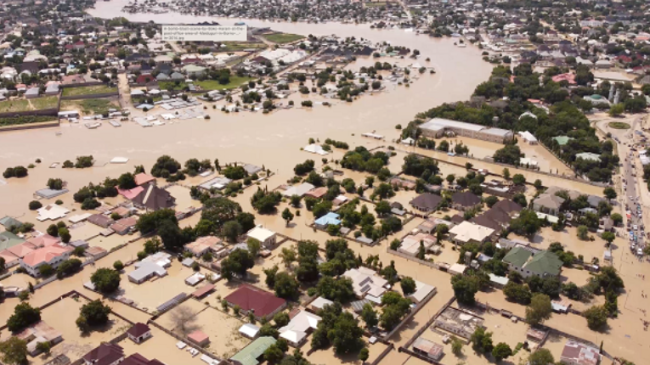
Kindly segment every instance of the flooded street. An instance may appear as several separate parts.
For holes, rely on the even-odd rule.
[[[482,61],[478,48],[455,48],[452,39],[436,39],[399,30],[372,30],[369,25],[276,23],[246,20],[249,26],[263,26],[290,33],[363,37],[375,41],[387,41],[393,44],[420,50],[419,62],[430,56],[427,66],[436,68],[436,75],[423,75],[409,88],[402,87],[387,93],[364,96],[351,103],[339,103],[331,108],[299,109],[277,112],[266,115],[259,113],[226,113],[209,109],[211,120],[187,120],[152,128],[143,128],[132,122],[125,122],[121,128],[114,128],[107,124],[95,130],[90,130],[78,125],[63,125],[59,128],[52,128],[4,133],[0,135],[0,167],[27,165],[39,157],[43,163],[30,170],[30,176],[24,179],[13,179],[0,186],[0,198],[3,202],[0,215],[20,215],[35,190],[44,186],[48,178],[55,177],[68,181],[68,189],[72,192],[91,181],[98,182],[108,176],[116,177],[124,171],[131,171],[134,165],[143,164],[148,169],[159,155],[169,154],[182,163],[190,157],[218,159],[224,162],[241,161],[265,166],[277,172],[283,180],[293,175],[292,168],[301,159],[296,159],[297,150],[307,144],[308,137],[349,140],[352,134],[374,131],[394,138],[396,124],[406,125],[416,113],[441,104],[469,98],[477,84],[488,78],[492,66]],[[159,23],[195,23],[200,21],[213,20],[223,24],[231,24],[239,20],[171,14],[126,14],[119,12],[125,1],[100,2],[88,12],[94,16],[108,18],[123,16],[132,21],[155,21]],[[78,155],[93,155],[98,162],[94,168],[82,170],[46,168],[52,163],[75,159]],[[127,164],[101,166],[117,156],[130,158]]]

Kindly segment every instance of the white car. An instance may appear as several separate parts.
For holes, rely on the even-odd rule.
[[[638,226],[637,225],[633,225],[633,229],[636,231],[638,228]]]

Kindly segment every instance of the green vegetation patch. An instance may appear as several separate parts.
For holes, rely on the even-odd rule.
[[[627,123],[621,122],[611,122],[607,125],[611,128],[616,129],[629,129],[630,127],[631,126]]]
[[[111,87],[101,84],[103,85],[98,85],[79,87],[75,87],[67,88],[63,89],[63,96],[81,96],[86,95],[101,94],[117,92],[117,87]]]
[[[264,35],[264,38],[272,42],[280,44],[289,43],[305,38],[305,37],[301,35],[282,33],[278,33],[274,34]]]
[[[9,100],[0,102],[0,113],[13,112],[20,112],[32,110],[28,100],[24,99],[20,99],[18,100]]]
[[[381,2],[369,2],[365,3],[365,7],[368,8],[383,7],[387,5],[387,2],[379,1]]]
[[[104,114],[108,113],[108,109],[117,107],[112,101],[105,99],[85,99],[83,100],[63,100],[61,105],[62,109],[75,109],[80,108],[84,114]]]
[[[50,116],[22,116],[20,117],[6,117],[0,118],[0,128],[3,127],[18,125],[37,123],[50,122],[56,121],[56,117]]]
[[[258,49],[267,48],[266,44],[262,43],[252,42],[223,42],[227,46],[217,50],[220,52],[239,52],[243,51],[247,49]]]
[[[47,97],[42,97],[28,100],[32,105],[34,110],[38,110],[47,109],[57,108],[58,102],[58,96],[45,96]]]
[[[207,91],[214,90],[222,90],[233,89],[245,84],[254,79],[253,78],[246,76],[241,77],[236,75],[231,75],[229,83],[225,84],[221,84],[218,80],[202,80],[204,81],[196,80],[193,84]],[[184,82],[164,81],[159,83],[159,87],[162,89],[171,91],[174,90],[183,90],[189,85]]]

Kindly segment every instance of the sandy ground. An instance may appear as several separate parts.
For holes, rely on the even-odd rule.
[[[129,355],[134,353],[138,353],[150,360],[157,359],[166,363],[180,364],[197,365],[206,364],[200,360],[200,354],[193,358],[187,349],[181,350],[176,347],[177,339],[154,327],[151,328],[152,337],[139,345],[127,338],[117,343],[124,348],[124,353]]]
[[[185,323],[185,331],[189,333],[194,330],[200,330],[207,334],[210,338],[210,344],[205,348],[219,358],[228,358],[250,343],[250,340],[240,335],[238,331],[245,322],[241,319],[232,316],[232,312],[228,314],[214,308],[205,305],[193,299],[191,299],[180,305],[190,309],[195,315],[192,320]],[[180,335],[185,335],[177,323],[173,320],[174,316],[174,308],[155,321],[164,327]]]
[[[111,314],[109,324],[105,327],[100,329],[94,330],[88,335],[82,334],[76,325],[75,321],[79,314],[81,307],[88,302],[82,298],[75,300],[71,298],[67,298],[42,311],[42,320],[55,329],[61,332],[63,336],[63,342],[55,345],[51,351],[52,355],[48,357],[40,355],[30,361],[31,365],[43,364],[59,354],[64,354],[71,359],[76,359],[84,355],[95,347],[99,342],[108,341],[118,336],[130,327],[128,323],[112,315]]]

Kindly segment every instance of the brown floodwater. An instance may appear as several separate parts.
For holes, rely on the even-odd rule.
[[[244,20],[250,26],[267,26],[279,31],[302,34],[350,36],[369,39],[374,42],[385,41],[419,50],[422,54],[417,61],[438,71],[435,75],[424,74],[408,88],[400,87],[388,92],[366,95],[351,103],[340,103],[330,108],[299,109],[280,111],[266,115],[259,113],[231,113],[209,110],[211,120],[191,120],[179,121],[159,127],[143,128],[132,122],[124,122],[120,129],[106,124],[96,130],[89,130],[80,125],[65,124],[57,128],[0,133],[0,169],[17,165],[27,165],[39,157],[44,162],[30,171],[30,176],[23,179],[9,179],[6,185],[0,185],[0,215],[23,216],[34,191],[44,186],[49,177],[58,177],[67,181],[71,193],[91,181],[98,182],[109,176],[115,177],[124,171],[131,171],[134,165],[143,163],[148,170],[156,158],[163,154],[170,154],[182,163],[190,157],[218,159],[223,163],[229,161],[244,161],[272,168],[284,180],[292,175],[293,165],[308,157],[298,153],[310,137],[331,138],[349,141],[352,134],[374,131],[394,138],[396,124],[407,124],[416,113],[443,103],[468,99],[477,84],[488,78],[492,66],[481,60],[480,51],[475,48],[456,48],[451,39],[436,39],[399,30],[372,30],[368,25],[279,23],[251,20]],[[240,20],[203,17],[174,14],[125,14],[120,11],[125,2],[117,0],[108,2],[98,2],[95,9],[88,10],[91,15],[106,18],[123,16],[132,21],[155,21],[161,23],[194,23],[207,20],[214,20],[222,24],[232,24]],[[80,155],[93,155],[99,162],[94,168],[81,170],[47,168],[52,163],[74,158]],[[103,165],[116,156],[130,158],[126,165]],[[423,61],[429,56],[430,62]]]

